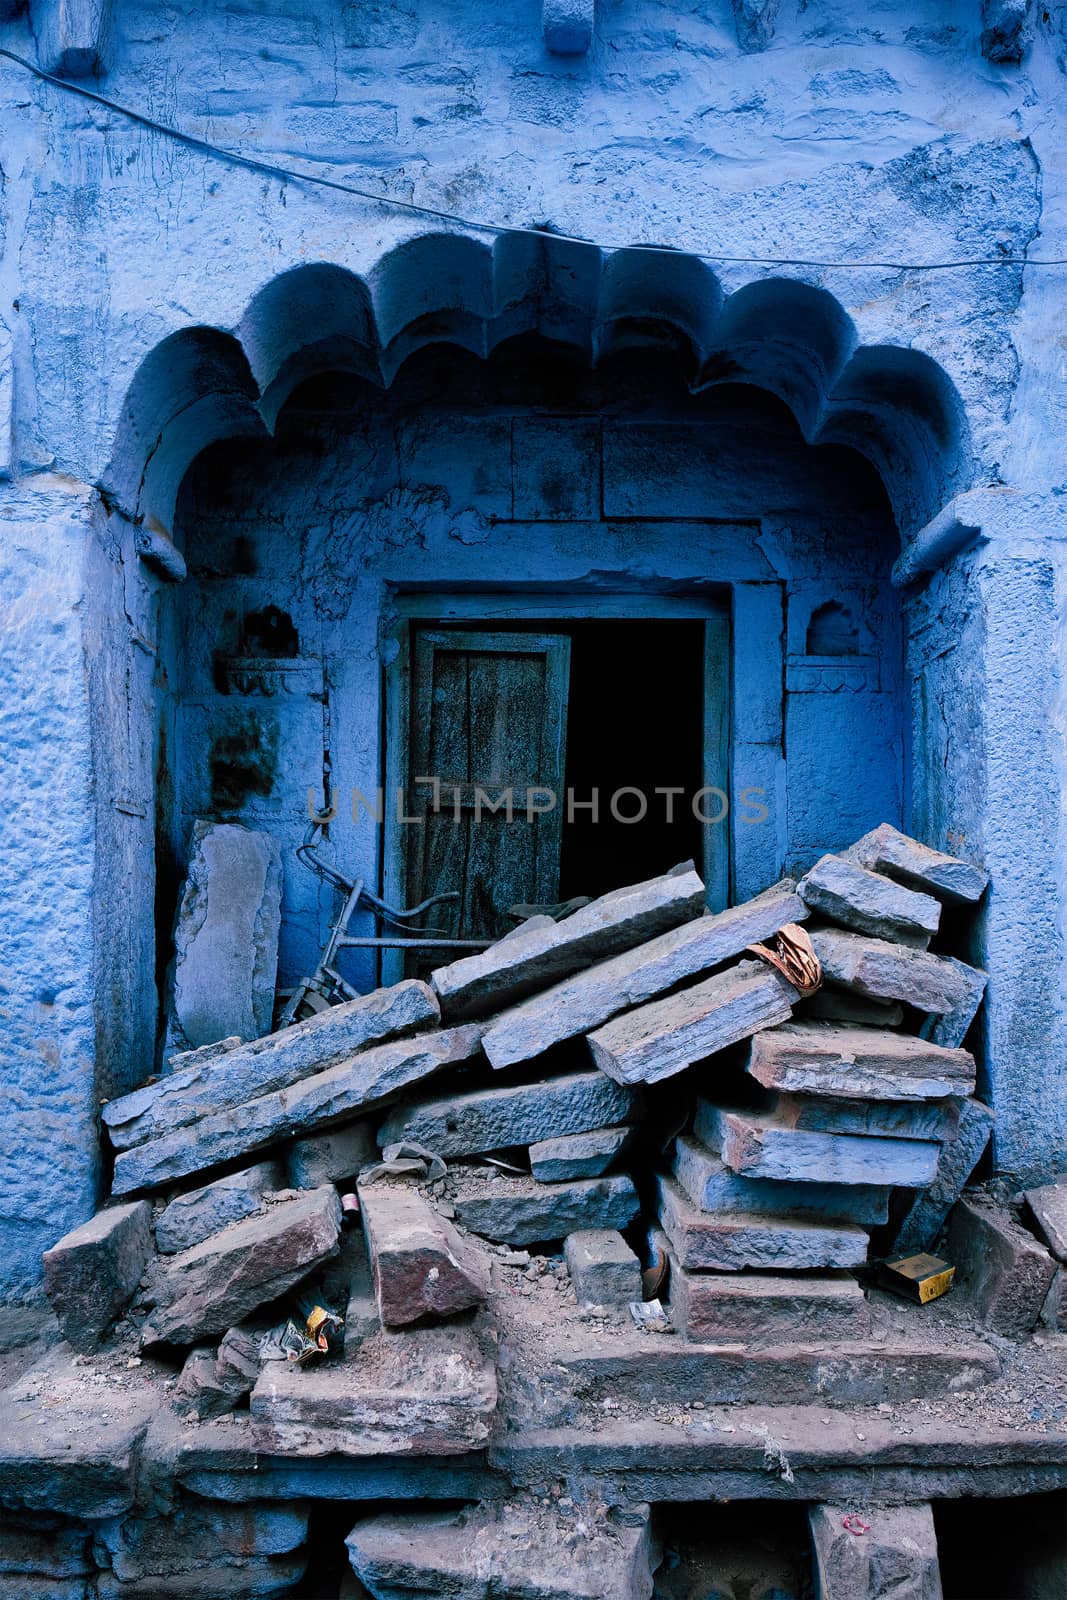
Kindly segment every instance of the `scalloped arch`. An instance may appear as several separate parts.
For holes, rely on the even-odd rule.
[[[884,481],[903,536],[922,526],[968,483],[967,429],[962,403],[946,372],[925,354],[897,346],[859,346],[855,326],[839,302],[826,291],[793,279],[762,277],[726,296],[714,272],[698,257],[637,247],[610,252],[550,235],[505,234],[493,241],[445,232],[418,234],[383,254],[363,276],[330,262],[304,264],[279,274],[254,294],[233,331],[196,326],[173,333],[145,357],[126,395],[111,460],[100,484],[134,520],[151,518],[169,530],[181,479],[199,450],[226,437],[269,433],[294,386],[323,369],[353,370],[386,387],[412,352],[437,341],[457,344],[483,359],[507,337],[532,332],[575,347],[594,363],[614,348],[675,338],[690,353],[692,389],[738,381],[767,389],[788,404],[809,443],[846,443],[869,457]]]

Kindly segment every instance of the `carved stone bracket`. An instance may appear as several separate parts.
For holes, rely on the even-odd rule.
[[[877,692],[880,686],[878,659],[872,656],[855,656],[847,657],[789,656],[786,663],[786,688],[789,693],[848,693]]]

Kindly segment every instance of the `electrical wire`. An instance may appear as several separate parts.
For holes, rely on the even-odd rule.
[[[921,262],[723,254],[651,244],[594,240],[558,232],[553,229],[475,220],[453,212],[369,191],[345,182],[270,161],[225,147],[105,97],[80,83],[53,75],[10,49],[0,46],[0,55],[40,81],[77,96],[150,131],[214,158],[284,182],[293,182],[326,189],[475,232],[496,236],[522,236],[608,251],[635,250],[673,256],[684,254],[711,264],[854,270],[886,270],[910,272],[937,272],[987,266],[1046,267],[1067,267],[1067,259],[1008,254]]]

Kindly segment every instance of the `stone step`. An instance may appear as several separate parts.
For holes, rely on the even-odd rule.
[[[672,1164],[673,1175],[694,1206],[707,1213],[817,1218],[825,1222],[847,1221],[870,1227],[888,1221],[889,1186],[821,1183],[795,1183],[741,1177],[726,1167],[718,1156],[695,1137],[680,1135],[676,1138]]]
[[[521,1176],[472,1174],[458,1167],[449,1173],[455,1189],[454,1203],[458,1220],[469,1230],[492,1240],[517,1246],[562,1239],[578,1228],[622,1230],[639,1212],[639,1199],[630,1176],[619,1174],[583,1180],[545,1184]]]
[[[866,1261],[869,1240],[864,1230],[852,1222],[822,1222],[806,1217],[767,1216],[756,1213],[708,1213],[696,1209],[673,1180],[665,1176],[658,1177],[659,1221],[683,1267],[724,1271],[773,1269],[803,1270],[860,1266]]]
[[[955,1137],[959,1126],[961,1100],[954,1098],[924,1101],[872,1101],[823,1099],[807,1095],[775,1094],[771,1098],[769,1109],[777,1122],[799,1129],[831,1133],[944,1141]]]
[[[665,1234],[657,1237],[671,1258],[669,1300],[672,1321],[680,1334],[695,1342],[727,1341],[762,1345],[801,1342],[822,1343],[861,1339],[870,1334],[871,1320],[868,1304],[859,1283],[847,1273],[811,1275],[700,1272],[681,1268]]]
[[[775,970],[762,962],[748,961],[710,977],[692,987],[619,1016],[588,1036],[589,1046],[598,1068],[619,1083],[653,1082],[675,1074],[764,1028],[789,1019],[797,993]]]
[[[373,1272],[375,1292],[381,1320],[388,1326],[408,1324],[430,1315],[451,1316],[484,1302],[489,1288],[489,1266],[482,1252],[463,1239],[449,1221],[437,1214],[414,1188],[403,1182],[384,1179],[359,1185],[358,1191],[363,1227]]]
[[[479,1050],[481,1030],[476,1024],[391,1041],[372,1047],[296,1083],[120,1152],[116,1158],[112,1188],[117,1195],[143,1188],[157,1186],[255,1152],[299,1134],[345,1121],[447,1066],[471,1059]]]
[[[876,1136],[848,1135],[798,1129],[776,1119],[773,1113],[750,1113],[719,1107],[701,1099],[698,1104],[694,1127],[698,1138],[718,1153],[726,1166],[745,1177],[800,1182],[862,1183],[919,1188],[934,1179],[941,1145],[933,1141]]]
[[[583,1505],[579,1520],[554,1507],[515,1502],[473,1506],[444,1512],[383,1512],[358,1523],[346,1541],[353,1570],[375,1600],[391,1600],[400,1595],[448,1595],[453,1600],[628,1600],[650,1600],[657,1557],[647,1504],[615,1512]]]
[[[939,925],[941,910],[939,901],[926,894],[914,891],[838,855],[828,854],[820,858],[797,885],[797,893],[809,907],[845,927],[883,939],[892,940],[925,950]]]
[[[634,1093],[595,1071],[582,1071],[527,1084],[474,1091],[399,1107],[383,1122],[378,1137],[380,1146],[407,1140],[426,1146],[448,1160],[486,1151],[533,1144],[558,1135],[582,1133],[625,1122],[635,1109]]]
[[[877,999],[896,1000],[920,1010],[940,1014],[950,1013],[968,1000],[972,987],[962,963],[924,951],[836,928],[823,927],[811,930],[812,941],[826,977],[843,987]]]
[[[970,1095],[974,1087],[976,1068],[972,1054],[962,1049],[949,1050],[911,1035],[867,1027],[852,1027],[823,1022],[795,1020],[760,1032],[750,1043],[746,1070],[765,1087],[790,1093],[848,1099],[908,1101]]]
[[[704,884],[689,862],[665,875],[603,895],[560,922],[538,919],[536,927],[521,927],[483,951],[457,960],[432,972],[431,981],[445,1015],[451,1019],[483,1016],[590,963],[622,952],[700,914],[705,904]]]
[[[785,923],[804,921],[808,914],[803,902],[789,889],[773,890],[747,903],[690,921],[621,955],[592,966],[509,1009],[491,1022],[483,1041],[486,1056],[497,1069],[536,1057],[559,1042],[593,1031],[614,1016],[742,954],[750,944],[771,938]]]
[[[943,853],[905,835],[890,824],[882,824],[863,837],[843,853],[847,859],[892,878],[901,883],[949,903],[974,904],[980,899],[989,882],[988,874],[980,867]]]
[[[405,981],[331,1008],[279,1032],[240,1045],[217,1058],[198,1061],[105,1104],[101,1114],[113,1146],[121,1150],[294,1083],[346,1059],[373,1043],[435,1024],[439,1016],[437,1000],[429,986],[416,980]]]

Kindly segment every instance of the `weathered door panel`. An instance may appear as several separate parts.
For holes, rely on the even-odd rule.
[[[555,901],[558,889],[570,644],[566,635],[426,630],[415,633],[411,703],[409,813],[421,821],[407,825],[408,903],[451,889],[460,894],[459,937],[496,937],[513,926],[503,914],[509,904]],[[552,810],[543,810],[547,792],[557,797]]]

